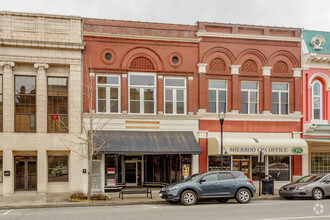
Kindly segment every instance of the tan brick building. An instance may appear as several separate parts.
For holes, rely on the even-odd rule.
[[[0,137],[0,165],[1,169],[0,194],[7,196],[19,191],[33,190],[41,194],[52,192],[68,192],[82,189],[82,148],[75,138],[81,134],[81,114],[82,94],[81,87],[82,53],[83,46],[82,42],[81,17],[8,12],[2,11],[0,15],[0,89],[0,120],[1,128]]]

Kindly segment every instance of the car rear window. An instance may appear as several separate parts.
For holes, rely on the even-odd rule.
[[[224,180],[233,179],[233,175],[229,173],[219,173],[218,176],[219,181],[220,180]]]

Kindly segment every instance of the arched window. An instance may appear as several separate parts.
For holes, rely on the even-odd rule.
[[[212,60],[210,64],[210,70],[213,71],[225,71],[226,69],[226,64],[224,60],[220,58],[216,58]]]
[[[313,119],[316,120],[321,120],[322,118],[322,85],[319,81],[315,81],[313,84],[312,91],[312,109]]]
[[[258,67],[256,62],[250,59],[248,60],[247,60],[243,63],[242,68],[242,72],[253,73],[257,73],[258,71]]]

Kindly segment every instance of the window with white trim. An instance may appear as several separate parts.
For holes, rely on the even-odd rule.
[[[119,113],[120,111],[120,76],[116,75],[97,75],[97,112],[100,113]]]
[[[317,120],[321,120],[322,118],[322,85],[319,81],[315,81],[313,84],[312,89],[312,106],[313,110],[312,111],[313,119]]]
[[[164,99],[165,99],[164,103],[165,105],[165,114],[186,114],[186,79],[184,78],[170,78],[166,77],[164,80],[164,85],[165,95]]]
[[[289,110],[289,85],[286,83],[272,83],[272,114],[288,114]]]
[[[258,83],[256,82],[241,82],[241,113],[248,114],[257,114],[258,112]]]
[[[225,113],[227,109],[227,103],[226,105],[227,97],[227,85],[226,81],[216,81],[210,80],[209,83],[209,112],[216,113],[221,113],[221,112]]]
[[[156,110],[156,76],[155,74],[145,73],[130,73],[129,76],[129,113],[151,114],[155,114]]]

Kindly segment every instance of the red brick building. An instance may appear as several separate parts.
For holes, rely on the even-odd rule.
[[[223,24],[199,22],[195,25],[182,25],[106,20],[93,19],[84,19],[84,78],[85,94],[89,80],[93,88],[93,106],[94,116],[108,145],[100,151],[100,156],[93,161],[93,165],[100,168],[94,172],[93,189],[102,191],[106,187],[116,184],[143,185],[177,181],[192,173],[219,168],[219,112],[225,112],[224,132],[225,168],[241,170],[251,178],[257,178],[256,168],[256,156],[261,149],[265,152],[266,158],[262,173],[270,174],[277,180],[289,181],[293,176],[300,176],[307,172],[302,164],[307,161],[307,145],[300,137],[302,103],[301,92],[300,48],[301,36],[300,29]],[[84,95],[84,112],[90,112],[89,96]]]

